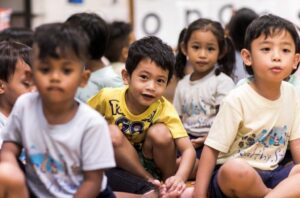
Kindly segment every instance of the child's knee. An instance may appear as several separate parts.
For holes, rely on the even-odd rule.
[[[232,159],[234,160],[230,160],[227,162],[219,169],[218,180],[237,184],[242,182],[243,183],[251,182],[254,177],[256,176],[255,171],[250,165],[243,160],[241,159]]]
[[[173,139],[170,130],[164,124],[158,123],[160,124],[156,124],[150,127],[147,132],[147,138],[150,138],[151,142],[156,146],[168,146],[171,144],[173,144]]]
[[[124,135],[119,128],[115,125],[109,125],[109,129],[110,133],[113,146],[113,147],[117,147],[121,145],[124,141],[124,137],[125,139]]]
[[[294,166],[291,170],[289,174],[289,176],[296,175],[294,174],[299,174],[300,172],[300,164],[296,164],[298,165],[294,165]]]

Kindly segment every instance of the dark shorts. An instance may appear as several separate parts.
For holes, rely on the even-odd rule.
[[[260,176],[264,183],[268,188],[273,188],[277,186],[281,181],[288,177],[289,174],[294,165],[293,163],[289,163],[285,165],[280,165],[275,169],[271,171],[257,170],[257,172]],[[219,169],[221,166],[218,165],[214,170],[208,191],[209,193],[209,197],[214,198],[227,198],[227,197],[221,190],[219,186],[217,181],[217,177]]]
[[[140,177],[134,175],[120,168],[114,168],[107,170],[105,173],[108,179],[108,184],[112,189],[114,191],[125,192],[137,194],[143,194],[151,190],[155,189],[154,185],[148,182],[144,179]]]

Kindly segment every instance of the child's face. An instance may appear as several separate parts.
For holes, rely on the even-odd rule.
[[[280,82],[291,74],[292,70],[296,69],[299,59],[299,55],[295,51],[296,49],[295,44],[289,32],[285,31],[280,31],[282,32],[277,32],[270,36],[266,38],[265,35],[261,35],[256,39],[252,41],[250,51],[243,49],[241,53],[245,64],[251,66],[253,70],[255,79],[259,79],[271,82]]]
[[[86,71],[83,71],[83,66],[81,62],[75,57],[67,57],[57,58],[47,57],[43,60],[39,59],[36,53],[37,50],[34,50],[33,73],[34,80],[37,88],[40,93],[43,100],[45,104],[57,104],[63,105],[70,102],[73,102],[76,91],[79,86],[84,86],[87,80]]]
[[[161,97],[163,93],[166,88],[168,79],[168,74],[169,72],[165,70],[160,67],[154,62],[149,59],[144,59],[139,62],[136,68],[133,72],[131,77],[124,69],[122,73],[125,84],[128,84],[129,86],[126,99],[126,103],[132,113],[141,113],[147,109],[151,104],[155,102]],[[134,108],[129,107],[135,107]]]
[[[2,89],[4,94],[3,94],[7,99],[8,102],[10,106],[13,106],[18,97],[24,93],[32,91],[34,88],[32,77],[31,69],[28,64],[25,63],[22,59],[18,59],[15,70],[14,74],[9,78],[8,82],[6,82],[2,81],[3,84],[1,88]]]
[[[217,39],[211,31],[207,31],[197,30],[192,33],[185,48],[183,46],[183,53],[184,51],[190,64],[193,66],[195,74],[198,74],[200,78],[201,77],[204,76],[210,72],[214,67],[214,66],[217,62],[220,50],[219,47]]]

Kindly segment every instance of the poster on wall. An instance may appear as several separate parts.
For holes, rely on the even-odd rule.
[[[250,8],[260,14],[269,13],[275,14],[288,19],[295,23],[296,25],[300,26],[300,22],[299,15],[300,9],[298,0],[289,0],[288,4],[283,0],[252,0],[250,1],[244,0],[169,0],[134,0],[134,21],[137,38],[140,38],[147,35],[156,35],[172,46],[175,47],[177,43],[179,32],[191,22],[200,17],[208,18],[219,21],[224,25],[228,22],[234,10],[244,7]]]

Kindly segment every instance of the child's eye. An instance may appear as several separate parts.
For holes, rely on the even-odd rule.
[[[286,53],[292,52],[290,51],[292,50],[285,48],[287,49],[283,49],[283,52]]]
[[[206,50],[210,51],[214,51],[216,49],[212,47],[208,47],[208,49]]]
[[[194,45],[193,44],[192,49],[198,50],[200,47],[196,45]]]
[[[156,81],[160,84],[165,84],[166,82],[167,81],[163,79],[159,79]]]
[[[144,80],[148,78],[147,77],[146,75],[140,75],[140,78]]]
[[[39,70],[41,73],[45,74],[49,72],[50,70],[50,68],[48,67],[40,67]]]
[[[270,48],[266,47],[262,48],[261,47],[261,51],[266,52],[270,51]]]
[[[65,73],[66,75],[71,73],[72,71],[72,69],[70,68],[64,68],[63,71],[64,75]]]

